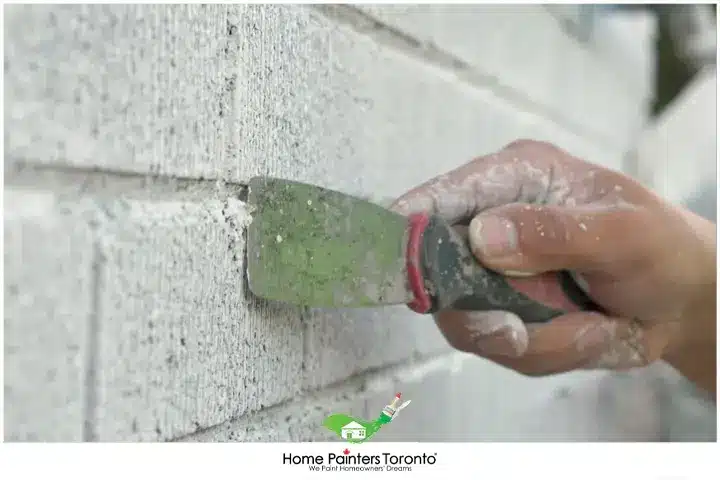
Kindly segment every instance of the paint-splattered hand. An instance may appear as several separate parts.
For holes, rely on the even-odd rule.
[[[525,326],[520,319],[507,312],[469,312],[447,311],[436,315],[437,323],[451,344],[462,351],[472,352],[529,375],[542,375],[582,368],[629,368],[646,364],[699,341],[695,322],[715,316],[715,225],[667,203],[634,180],[616,172],[582,161],[549,144],[532,141],[516,141],[493,155],[484,156],[413,189],[396,201],[392,208],[401,213],[425,212],[438,214],[466,231],[475,256],[486,266],[510,276],[526,276],[548,271],[571,270],[590,297],[609,313],[570,313],[541,326]],[[714,327],[703,325],[701,334],[715,338]]]

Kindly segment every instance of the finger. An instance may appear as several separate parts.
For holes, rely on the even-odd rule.
[[[652,219],[643,208],[630,206],[570,207],[548,205],[542,206],[510,204],[485,211],[471,221],[469,232],[470,246],[477,259],[489,268],[512,274],[523,273],[538,273],[565,269],[583,271],[601,268],[608,265],[625,263],[625,268],[633,268],[639,263],[653,255]],[[628,234],[631,230],[642,234]]]
[[[524,354],[528,345],[528,331],[521,319],[512,313],[499,311],[472,312],[448,310],[440,312],[435,316],[436,323],[445,337],[452,346],[461,351],[485,355],[516,356]]]
[[[648,335],[638,323],[632,320],[605,316],[597,313],[578,313],[558,317],[548,324],[530,329],[528,349],[523,357],[513,358],[488,355],[489,359],[526,375],[535,376],[542,376],[582,369],[600,369],[623,370],[644,366],[657,359],[662,349],[657,336]]]
[[[598,188],[609,189],[603,182],[598,182],[594,175],[594,170],[601,171],[597,167],[570,156],[567,152],[547,143],[523,140],[512,143],[496,153],[478,158],[471,162],[425,183],[410,191],[395,201],[390,208],[404,215],[420,212],[439,215],[452,224],[470,220],[472,216],[485,209],[513,202],[561,204],[567,202],[578,204],[593,196]]]
[[[507,335],[483,337],[471,334],[478,331],[477,322],[483,323],[481,315],[454,311],[437,315],[437,324],[452,346],[466,352],[475,354],[527,375],[541,376],[581,369],[599,368],[624,369],[645,365],[659,357],[664,347],[664,336],[644,331],[635,321],[605,316],[598,313],[575,313],[559,317],[547,324],[526,329],[528,335],[526,348],[523,354],[513,354]]]
[[[534,326],[529,329],[528,349],[522,357],[512,358],[495,356],[491,354],[487,358],[526,375],[539,376],[566,372],[582,368],[603,352],[608,339],[607,329],[603,328],[605,322],[609,323],[613,321],[599,314],[583,315],[569,315],[558,317],[546,325]]]

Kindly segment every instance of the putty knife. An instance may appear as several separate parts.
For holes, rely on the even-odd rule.
[[[364,200],[322,187],[271,177],[255,177],[249,181],[249,198],[253,219],[248,229],[247,259],[249,288],[257,297],[309,307],[358,307],[405,304],[417,313],[432,313],[445,309],[482,311],[503,310],[515,313],[526,322],[544,322],[569,311],[596,310],[595,306],[566,271],[521,279],[510,279],[483,267],[473,256],[464,237],[439,217],[423,214],[406,217]]]

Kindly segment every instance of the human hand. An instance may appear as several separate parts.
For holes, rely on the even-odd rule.
[[[542,325],[525,325],[519,317],[507,312],[477,312],[443,311],[435,315],[436,322],[451,345],[460,350],[474,353],[531,376],[550,374],[581,368],[623,369],[642,366],[666,356],[680,355],[711,336],[715,350],[715,224],[670,204],[629,177],[581,160],[550,144],[524,140],[510,144],[495,154],[484,156],[409,191],[390,207],[403,215],[419,212],[434,213],[467,233],[471,249],[481,263],[508,276],[518,277],[569,269],[589,296],[603,308],[603,312],[568,313]]]

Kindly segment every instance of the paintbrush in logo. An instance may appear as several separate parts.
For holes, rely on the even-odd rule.
[[[411,401],[409,400],[401,404],[401,393],[397,393],[395,397],[392,402],[383,409],[378,419],[378,421],[384,424],[391,422],[395,418],[396,418],[400,411],[406,407]]]

